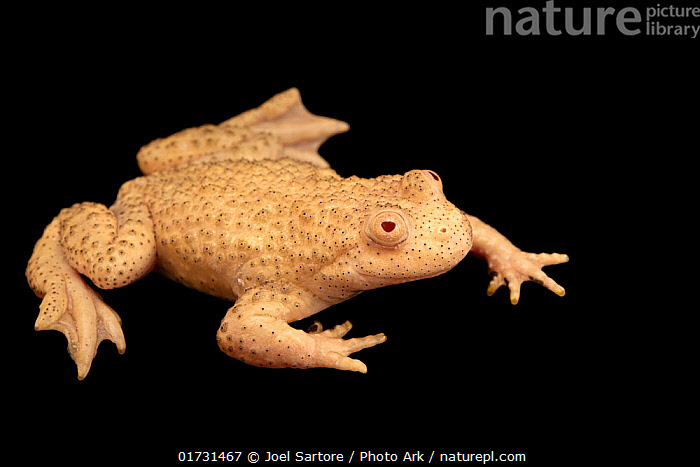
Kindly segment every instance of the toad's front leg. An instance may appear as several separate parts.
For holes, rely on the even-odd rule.
[[[364,363],[356,359],[349,358],[348,355],[383,342],[387,339],[383,334],[351,339],[342,339],[352,326],[349,322],[324,331],[305,332],[293,328],[287,323],[299,316],[308,315],[326,307],[313,300],[306,302],[297,294],[289,293],[288,287],[285,292],[266,290],[250,290],[243,294],[223,319],[217,334],[217,340],[220,347],[226,354],[249,364],[270,368],[304,368],[324,367],[355,371],[366,373],[367,369]],[[314,307],[316,311],[299,313],[299,307]]]
[[[545,266],[563,263],[569,260],[567,255],[555,253],[550,254],[544,253],[536,254],[522,251],[492,227],[486,224],[477,218],[465,214],[469,220],[473,231],[473,247],[470,253],[486,259],[492,279],[486,293],[491,296],[501,285],[507,285],[510,290],[510,299],[512,304],[517,304],[519,300],[521,284],[526,281],[532,281],[545,287],[560,296],[564,296],[566,290],[558,284],[540,269]]]

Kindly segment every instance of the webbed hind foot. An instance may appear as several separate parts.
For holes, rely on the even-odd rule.
[[[62,332],[68,340],[68,350],[77,367],[79,380],[84,379],[90,369],[92,361],[96,354],[99,344],[106,339],[115,343],[120,354],[125,352],[125,341],[121,326],[121,320],[115,311],[105,304],[99,295],[86,284],[77,273],[72,277],[64,277],[53,279],[48,292],[41,303],[40,312],[35,324],[35,330],[56,330]]]

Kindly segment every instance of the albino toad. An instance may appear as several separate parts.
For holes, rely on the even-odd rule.
[[[493,277],[487,290],[490,295],[503,284],[508,284],[512,303],[517,303],[522,282],[530,279],[563,296],[565,290],[543,273],[540,267],[568,261],[567,255],[523,253],[493,228],[466,214],[444,198],[440,177],[429,169],[368,179],[339,177],[315,151],[328,137],[348,129],[345,123],[311,114],[304,108],[297,90],[292,88],[261,105],[221,124],[188,129],[143,147],[136,158],[145,176],[124,183],[112,207],[85,201],[62,210],[44,231],[25,270],[30,286],[42,300],[36,330],[54,329],[65,333],[80,379],[85,377],[101,340],[113,340],[121,354],[126,349],[119,316],[81,279],[81,274],[90,278],[97,287],[108,289],[129,285],[154,270],[194,289],[234,301],[217,332],[218,345],[225,353],[244,362],[263,367],[325,367],[366,372],[365,364],[347,355],[385,341],[384,334],[343,340],[352,325],[348,322],[324,331],[319,324],[307,333],[287,325],[369,289],[435,276],[453,268],[470,252],[487,259]]]

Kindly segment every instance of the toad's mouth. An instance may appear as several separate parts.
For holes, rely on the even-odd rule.
[[[397,284],[432,278],[448,272],[457,266],[466,256],[466,253],[463,258],[453,264],[446,265],[444,268],[438,268],[432,271],[428,271],[422,272],[418,271],[414,273],[408,274],[404,271],[399,275],[392,275],[392,272],[388,270],[382,270],[378,272],[364,270],[359,266],[356,265],[353,269],[354,273],[361,277],[365,284],[365,287],[361,287],[361,290],[364,290]]]

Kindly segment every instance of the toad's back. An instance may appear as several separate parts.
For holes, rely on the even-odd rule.
[[[318,280],[315,273],[356,244],[359,221],[370,199],[396,197],[395,183],[400,183],[400,176],[388,176],[375,179],[341,178],[332,170],[289,159],[256,161],[221,158],[192,164],[173,170],[156,173],[138,180],[154,221],[159,271],[190,287],[227,299],[235,299],[246,289],[274,280],[286,280],[297,283]]]

